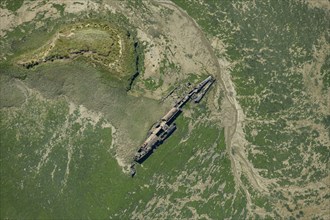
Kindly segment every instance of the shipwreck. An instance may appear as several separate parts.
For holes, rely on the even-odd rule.
[[[188,101],[192,99],[195,103],[199,103],[214,82],[216,80],[211,76],[209,76],[192,89],[190,90],[188,94],[178,101],[176,103],[159,121],[155,123],[149,131],[146,139],[140,147],[134,156],[134,162],[131,167],[131,175],[134,176],[135,174],[135,162],[140,163],[140,164],[147,159],[158,146],[162,144],[165,140],[171,136],[176,129],[175,119],[180,115],[184,106]]]

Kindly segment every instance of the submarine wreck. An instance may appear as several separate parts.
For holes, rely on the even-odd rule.
[[[149,131],[146,139],[140,147],[134,156],[134,161],[141,164],[144,161],[152,154],[153,150],[163,143],[169,136],[171,136],[176,129],[175,119],[181,114],[183,106],[192,98],[195,103],[199,103],[215,80],[212,76],[208,76],[206,79],[201,82],[196,86],[185,96],[181,99],[170,109],[168,113],[161,118],[161,120],[154,124]],[[134,170],[135,163],[133,163],[131,167],[131,175],[134,176],[135,174],[135,168]]]

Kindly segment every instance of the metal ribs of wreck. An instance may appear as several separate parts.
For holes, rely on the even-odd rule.
[[[182,111],[182,107],[194,96],[194,102],[197,103],[203,98],[205,94],[208,90],[215,80],[212,76],[209,76],[190,91],[187,95],[177,102],[174,106],[166,115],[162,117],[162,119],[153,126],[148,133],[149,134],[147,138],[144,142],[140,147],[134,157],[134,161],[141,163],[150,156],[154,149],[164,142],[176,129],[176,125],[174,122],[176,118],[180,115]]]

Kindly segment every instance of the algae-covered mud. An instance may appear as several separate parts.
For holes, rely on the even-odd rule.
[[[56,33],[55,36],[52,36],[51,40],[41,47],[31,53],[27,53],[18,58],[17,64],[29,69],[37,65],[48,62],[52,62],[60,60],[70,60],[81,57],[89,58],[91,62],[96,63],[108,68],[112,75],[116,76],[126,77],[134,72],[134,44],[133,39],[128,31],[120,30],[119,27],[110,27],[110,24],[84,21],[86,22],[76,23],[73,25],[67,25]]]
[[[324,0],[306,1],[194,1],[92,0],[62,1],[22,0],[16,1],[2,0],[0,4],[0,118],[0,219],[325,219],[330,219],[330,167],[329,113],[330,105],[329,38],[330,4]],[[209,75],[217,79],[200,103],[188,102],[176,122],[177,130],[141,164],[136,165],[136,174],[133,179],[128,172],[134,155],[146,137],[148,131],[189,89]]]

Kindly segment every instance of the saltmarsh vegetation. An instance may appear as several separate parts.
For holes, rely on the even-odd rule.
[[[327,97],[329,93],[329,57],[328,52],[322,53],[322,48],[326,48],[329,43],[329,36],[327,28],[329,24],[329,14],[321,8],[311,6],[304,2],[292,1],[222,1],[210,0],[202,4],[197,1],[186,1],[174,0],[175,3],[184,9],[194,18],[210,39],[216,37],[222,40],[226,46],[226,53],[218,54],[235,64],[230,73],[234,82],[239,101],[246,115],[245,136],[249,143],[248,150],[248,158],[260,172],[263,177],[269,179],[284,187],[303,187],[310,183],[314,184],[328,176],[330,148],[326,147],[329,143],[329,134],[325,130],[329,128],[329,114],[321,111],[330,101],[321,102],[322,96]],[[293,210],[285,214],[293,218],[301,213],[306,206],[305,199],[301,199],[300,203],[305,205],[295,204]],[[269,214],[275,217],[285,213],[276,208],[271,210],[254,198],[255,205],[266,209]],[[271,195],[280,200],[287,200],[291,201],[300,194],[283,197],[277,195],[284,189],[278,186]],[[322,189],[318,188],[318,195],[310,199],[315,204],[321,199]],[[317,99],[312,91],[318,88],[322,90]],[[321,218],[319,213],[310,213],[316,218]],[[321,71],[317,72],[317,65],[321,66]],[[302,68],[311,64],[313,68]],[[325,60],[318,59],[325,55]],[[313,85],[313,89],[307,89]]]

